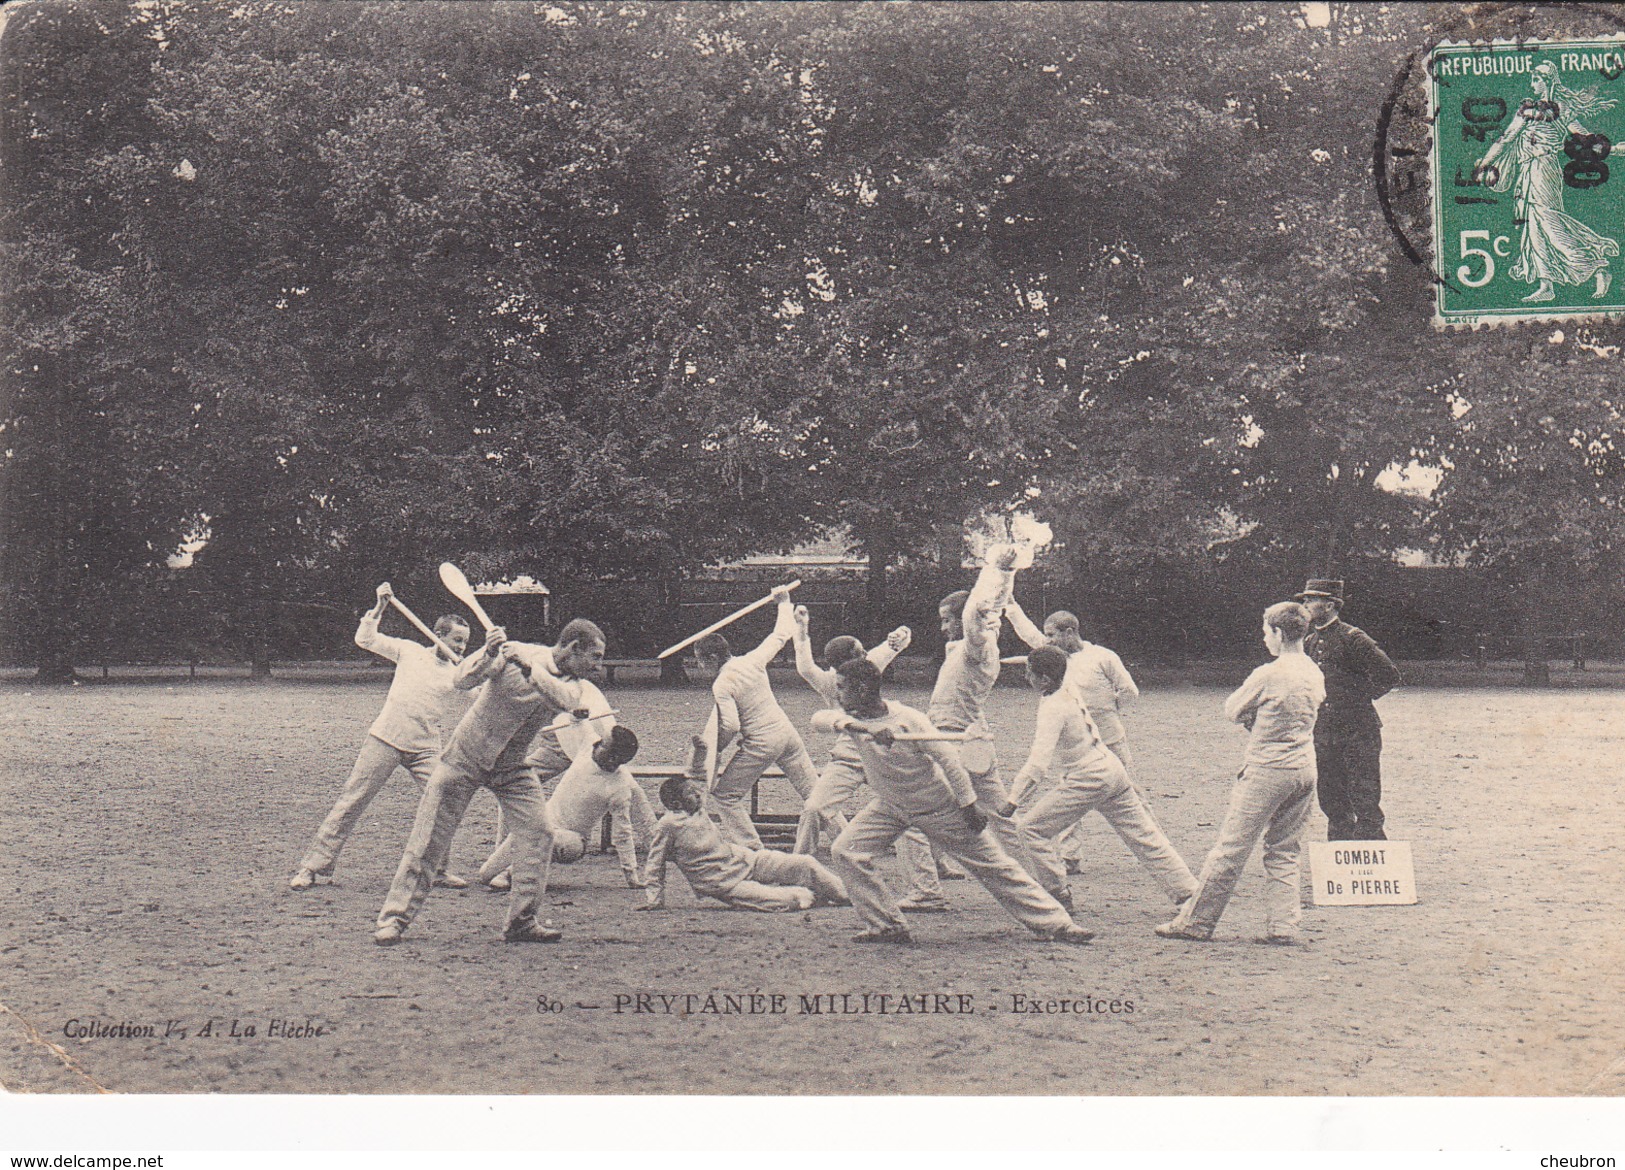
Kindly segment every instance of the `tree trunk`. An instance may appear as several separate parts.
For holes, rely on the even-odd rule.
[[[274,602],[262,599],[252,606],[248,630],[251,679],[264,680],[271,678],[271,640],[275,610]]]
[[[1524,663],[1523,683],[1532,686],[1549,686],[1551,681],[1546,645],[1545,576],[1543,569],[1537,565],[1526,569],[1523,585],[1521,636]]]
[[[1325,505],[1318,518],[1319,537],[1304,575],[1306,579],[1312,577],[1340,579],[1344,576],[1342,565],[1348,543],[1348,533],[1351,526],[1351,500],[1358,497],[1364,489],[1364,476],[1356,476],[1344,464],[1341,448],[1337,454],[1338,476],[1329,487],[1325,496]]]
[[[664,580],[658,585],[658,602],[664,621],[658,622],[656,627],[665,629],[664,644],[668,645],[680,639],[686,631],[676,632],[683,593],[683,581],[680,576]],[[661,660],[659,679],[662,684],[681,685],[689,682],[680,653]]]
[[[74,668],[72,649],[66,645],[52,645],[45,648],[42,652],[33,682],[44,685],[65,685],[77,683],[79,680]]]
[[[45,563],[34,575],[38,620],[42,628],[35,682],[54,686],[79,682],[74,668],[78,642],[78,606],[71,590],[77,579],[68,565],[75,526],[69,508],[70,451],[68,412],[60,363],[41,357],[40,384],[48,385],[48,429],[52,445],[44,480],[48,516],[33,524],[34,553]]]
[[[81,681],[73,666],[80,641],[80,607],[76,602],[77,576],[71,566],[76,527],[70,504],[73,447],[68,436],[67,385],[63,384],[62,365],[41,357],[41,385],[49,387],[46,425],[50,440],[50,453],[41,485],[45,499],[44,515],[29,522],[32,552],[41,562],[32,575],[37,626],[32,632],[38,648],[34,681],[55,686]]]
[[[889,617],[887,599],[887,571],[896,555],[894,545],[881,533],[871,533],[862,538],[868,561],[864,598],[864,637],[867,645],[875,645],[889,633]]]

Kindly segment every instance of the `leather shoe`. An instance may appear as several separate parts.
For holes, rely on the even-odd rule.
[[[1154,927],[1154,933],[1161,937],[1206,942],[1212,941],[1211,934],[1204,934],[1186,927],[1181,927],[1172,921]]]
[[[504,931],[504,941],[510,943],[554,943],[562,940],[562,932],[544,927],[534,923]]]
[[[852,941],[856,943],[884,943],[902,945],[912,945],[914,941],[909,931],[902,927],[890,927],[881,929],[867,929],[854,936]]]
[[[900,900],[897,905],[900,911],[911,913],[945,913],[951,910],[951,905],[946,899],[934,897],[909,896]]]
[[[1095,936],[1094,932],[1073,923],[1063,927],[1059,930],[1045,936],[1047,941],[1075,944],[1088,944]]]

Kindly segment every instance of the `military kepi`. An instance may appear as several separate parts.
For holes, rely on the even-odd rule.
[[[1344,599],[1344,581],[1335,579],[1310,579],[1302,592],[1297,595],[1296,600],[1302,602],[1312,598],[1330,598],[1341,603]]]

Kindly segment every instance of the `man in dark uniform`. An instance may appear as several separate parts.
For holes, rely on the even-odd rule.
[[[1328,840],[1386,840],[1380,801],[1381,720],[1372,703],[1402,682],[1399,670],[1368,634],[1340,619],[1345,584],[1340,580],[1311,579],[1296,599],[1310,610],[1312,625],[1304,649],[1321,668],[1325,678],[1326,697],[1315,726],[1314,737],[1318,769],[1318,800],[1329,821]]]

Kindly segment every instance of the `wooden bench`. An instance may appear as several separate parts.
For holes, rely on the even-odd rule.
[[[615,680],[615,671],[620,668],[641,668],[648,669],[658,672],[662,666],[662,661],[656,657],[647,659],[604,659],[601,664],[607,684],[613,684]]]

